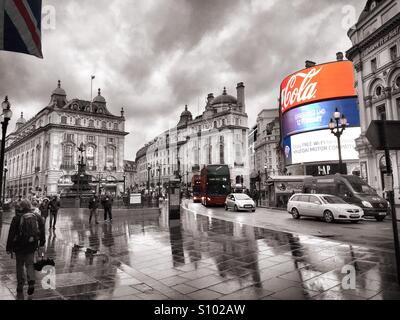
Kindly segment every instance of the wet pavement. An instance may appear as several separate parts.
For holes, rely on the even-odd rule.
[[[316,300],[327,299],[331,300],[400,299],[400,288],[397,284],[394,253],[358,245],[353,245],[312,236],[277,231],[214,218],[183,210],[180,223],[170,223],[164,208],[161,213],[137,214],[133,212],[114,212],[114,222],[88,225],[88,212],[69,210],[61,211],[56,232],[47,232],[46,253],[56,261],[56,278],[55,289],[43,289],[41,279],[46,275],[38,273],[37,289],[31,299],[82,300],[217,300]],[[0,300],[28,298],[16,295],[15,261],[6,255],[4,246],[9,226],[10,216],[5,215],[0,231]],[[346,271],[343,266],[353,267],[356,272],[355,289],[345,289]],[[93,255],[86,255],[86,247],[99,251]],[[77,250],[72,249],[75,243],[83,247]]]

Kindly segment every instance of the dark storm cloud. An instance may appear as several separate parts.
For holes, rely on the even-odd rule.
[[[53,5],[56,9],[56,30],[43,30],[44,59],[40,60],[26,55],[0,52],[0,95],[8,94],[16,114],[23,110],[27,117],[31,117],[49,102],[51,92],[60,78],[70,100],[75,97],[90,99],[90,74],[96,74],[94,95],[100,86],[111,112],[118,115],[122,106],[126,112],[126,130],[131,133],[126,139],[126,159],[133,159],[138,148],[161,132],[175,126],[186,103],[189,107],[195,117],[200,104],[200,113],[204,105],[205,96],[211,92],[218,96],[226,85],[230,94],[235,94],[235,87],[238,82],[245,81],[250,126],[254,124],[258,112],[264,107],[276,107],[280,81],[287,75],[303,67],[306,59],[324,62],[334,59],[336,51],[346,51],[350,46],[346,27],[341,24],[344,16],[343,6],[354,5],[358,15],[366,2],[357,0],[319,1],[300,0],[288,1],[266,0],[137,0],[133,1],[113,0],[69,0],[65,1],[45,0],[43,5]]]

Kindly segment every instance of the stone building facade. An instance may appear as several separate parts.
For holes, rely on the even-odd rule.
[[[258,115],[256,128],[254,131],[254,137],[250,138],[254,141],[253,169],[251,172],[251,190],[257,190],[263,192],[266,190],[266,182],[269,176],[270,177],[283,174],[284,166],[283,160],[281,156],[280,141],[280,128],[279,109],[263,109]]]
[[[126,134],[125,129],[125,121],[123,108],[120,116],[115,116],[108,111],[106,101],[99,90],[98,94],[91,102],[78,99],[67,100],[67,96],[59,80],[58,87],[52,92],[49,104],[28,121],[24,119],[23,113],[17,122],[15,130],[7,136],[5,160],[8,167],[6,191],[8,197],[14,198],[19,195],[28,196],[34,194],[45,195],[60,194],[66,191],[72,185],[71,176],[77,173],[77,166],[79,154],[77,147],[84,145],[84,159],[88,174],[92,176],[92,181],[102,181],[102,189],[117,194],[123,191],[124,159],[124,142]]]
[[[360,171],[363,178],[381,194],[384,189],[384,175],[386,171],[386,164],[383,152],[374,150],[365,136],[367,130],[372,120],[400,120],[400,0],[385,0],[375,1],[369,0],[356,25],[349,30],[348,35],[352,42],[352,48],[348,50],[347,55],[348,59],[353,61],[355,69],[356,86],[358,94],[361,125],[362,132],[356,143],[360,158]],[[397,203],[399,198],[400,164],[400,152],[391,152],[391,156],[394,172],[395,198]]]
[[[227,164],[230,168],[232,186],[239,184],[243,187],[249,188],[248,135],[248,117],[246,113],[245,94],[245,88],[243,83],[238,83],[237,88],[237,97],[228,94],[225,88],[220,96],[214,97],[214,93],[208,95],[204,113],[194,118],[186,106],[180,117],[179,121],[176,127],[161,134],[138,151],[136,158],[138,183],[144,190],[149,182],[153,188],[160,184],[164,185],[176,176],[180,176],[182,183],[190,188],[192,176],[198,174],[203,167],[210,164]]]

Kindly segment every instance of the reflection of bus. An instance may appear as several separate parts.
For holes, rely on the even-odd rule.
[[[201,171],[201,201],[204,206],[213,205],[219,205],[223,206],[225,204],[226,196],[230,193],[231,187],[230,174],[228,165],[210,165],[205,167]]]
[[[201,202],[201,176],[199,175],[194,175],[192,178],[192,185],[193,197],[193,201],[194,203]]]

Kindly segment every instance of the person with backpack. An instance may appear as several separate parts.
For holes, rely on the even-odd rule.
[[[12,256],[15,252],[16,260],[17,288],[17,293],[22,293],[26,281],[24,268],[26,268],[26,276],[28,283],[28,295],[32,295],[34,292],[35,279],[34,260],[34,255],[37,250],[43,251],[43,247],[46,241],[45,236],[45,229],[43,220],[39,214],[32,212],[31,203],[25,199],[20,202],[16,208],[16,213],[12,220],[9,231],[6,248],[6,252]]]
[[[58,211],[60,207],[60,203],[57,197],[58,196],[53,196],[53,197],[49,204],[50,218],[50,224],[49,229],[53,228],[51,229],[55,230],[56,229],[55,226],[56,224]]]
[[[99,203],[98,197],[95,193],[90,200],[89,203],[90,216],[89,219],[89,224],[91,224],[92,217],[94,216],[95,220],[95,224],[98,224],[98,215],[97,211]]]

